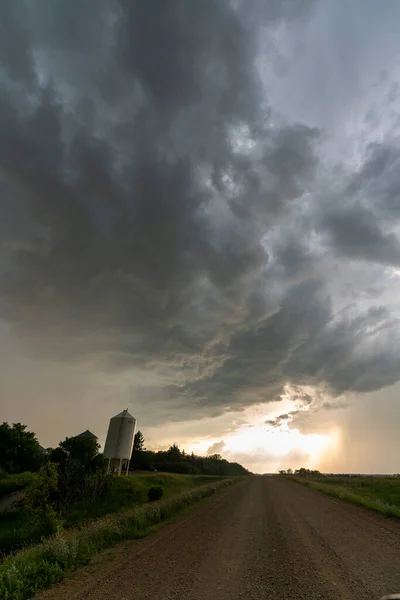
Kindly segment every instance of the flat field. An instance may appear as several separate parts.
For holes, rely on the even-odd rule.
[[[292,477],[296,481],[314,489],[325,493],[329,495],[378,512],[388,517],[400,518],[400,476],[374,476],[342,475],[334,476],[326,475],[325,476],[308,478]]]

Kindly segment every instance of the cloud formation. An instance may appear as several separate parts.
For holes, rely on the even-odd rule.
[[[0,316],[20,345],[20,353],[45,361],[90,364],[90,372],[126,376],[141,382],[147,410],[164,406],[154,420],[185,420],[279,399],[288,384],[327,389],[333,398],[347,392],[376,391],[400,380],[399,314],[388,297],[396,285],[382,271],[400,265],[399,219],[400,144],[393,131],[380,141],[367,134],[374,118],[365,121],[357,162],[347,161],[329,145],[327,123],[312,121],[278,105],[272,84],[291,70],[284,56],[322,14],[315,2],[255,2],[213,2],[95,0],[38,2],[33,6],[27,2],[1,4],[0,119],[0,231],[2,238]],[[287,35],[287,46],[281,48],[278,27]],[[265,82],[265,62],[270,61],[270,81]],[[392,104],[397,93],[391,81]],[[378,267],[380,280],[370,273]]]
[[[224,441],[222,439],[220,442],[216,442],[209,447],[207,451],[207,456],[211,456],[215,454],[220,454],[224,449],[226,445]]]

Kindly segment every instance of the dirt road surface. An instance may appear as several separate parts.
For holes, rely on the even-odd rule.
[[[322,600],[375,600],[388,593],[400,592],[400,524],[365,510],[328,497],[295,483],[276,477],[253,477],[203,502],[189,513],[147,538],[126,544],[77,575],[73,579],[42,594],[41,600],[236,600],[243,599]]]

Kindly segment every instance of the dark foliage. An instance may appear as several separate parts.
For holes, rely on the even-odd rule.
[[[163,495],[163,488],[160,486],[155,486],[149,488],[147,495],[149,501],[156,501],[161,499]]]
[[[27,430],[26,426],[19,423],[9,424],[4,422],[0,426],[0,468],[9,473],[20,473],[26,471],[37,471],[40,467],[43,461],[43,456],[38,442],[34,433]]]
[[[145,451],[146,449],[144,445],[144,437],[141,431],[140,430],[134,435],[133,451]]]
[[[96,440],[88,438],[71,437],[73,438],[67,438],[55,449],[50,454],[50,460],[58,465],[58,489],[61,507],[64,510],[73,503],[83,498],[90,499],[92,503],[97,499],[101,492],[104,485],[106,464],[103,456],[99,454],[99,445]]]
[[[173,473],[224,476],[246,475],[248,472],[244,467],[237,463],[232,463],[224,459],[219,455],[215,455],[203,457],[181,451],[177,445],[173,444],[168,450],[155,452],[147,450],[142,451],[138,450],[134,450],[132,454],[131,469],[142,470],[154,470]]]
[[[312,477],[321,477],[321,473],[317,470],[312,470],[304,468],[299,468],[301,469],[296,469],[293,473],[292,469],[278,471],[280,475],[294,475],[298,477],[303,477],[307,478]]]

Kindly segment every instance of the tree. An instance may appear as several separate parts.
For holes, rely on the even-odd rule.
[[[50,457],[51,461],[58,464],[58,487],[62,506],[64,509],[70,505],[74,501],[87,495],[88,485],[88,478],[97,472],[105,473],[103,456],[99,454],[99,445],[95,439],[89,438],[72,437],[66,439],[60,443],[58,447],[51,452]]]
[[[168,450],[166,454],[167,454],[168,460],[172,462],[180,462],[182,459],[182,454],[180,448],[174,443]]]
[[[152,466],[153,453],[151,451],[147,451],[145,447],[145,440],[143,435],[140,430],[134,435],[134,440],[130,464],[130,468],[133,470],[150,470]]]
[[[27,430],[27,426],[20,423],[13,423],[12,426],[5,422],[0,425],[0,468],[4,469],[7,473],[17,473],[25,471],[37,471],[40,467],[43,461],[43,456],[37,439],[34,433]]]
[[[139,430],[138,430],[134,437],[133,450],[134,451],[139,451],[141,452],[146,450],[145,445],[145,440],[143,435],[141,431]]]
[[[60,443],[58,449],[61,451],[60,456],[64,459],[70,459],[78,462],[83,467],[87,467],[95,458],[99,452],[100,446],[95,439],[89,438],[71,437],[67,437],[64,441]]]

